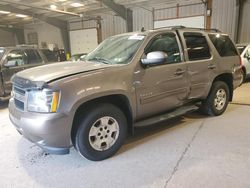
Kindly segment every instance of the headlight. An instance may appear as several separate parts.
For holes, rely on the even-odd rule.
[[[57,110],[58,105],[59,101],[59,92],[57,91],[53,91],[46,89],[42,90],[32,90],[28,92],[28,102],[27,107],[28,111],[33,112],[44,112],[42,113],[56,112]]]

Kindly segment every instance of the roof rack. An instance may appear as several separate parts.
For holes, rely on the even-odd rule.
[[[208,31],[221,32],[219,29],[213,28],[210,29],[202,28],[186,27],[182,25],[178,25],[180,26],[170,26],[159,28],[158,28],[155,30],[167,28],[172,29],[186,29],[184,28],[189,29],[193,29],[205,31]]]
[[[16,45],[16,47],[24,47],[28,48],[26,47],[34,48],[38,48],[38,45],[33,44],[35,45],[22,44],[20,45]]]

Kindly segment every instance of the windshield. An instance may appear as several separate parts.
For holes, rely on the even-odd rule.
[[[246,46],[237,46],[237,48],[240,54],[243,54],[241,53],[245,50]]]
[[[0,60],[2,58],[5,52],[5,50],[4,49],[0,49]]]
[[[95,50],[90,53],[84,58],[85,60],[99,62],[107,64],[125,64],[129,63],[134,56],[145,36],[143,35],[125,35],[123,36],[119,36],[111,37],[103,41]]]

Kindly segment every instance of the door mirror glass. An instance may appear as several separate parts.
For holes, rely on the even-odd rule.
[[[141,59],[141,61],[142,65],[146,66],[150,66],[162,64],[166,62],[167,58],[168,57],[166,53],[159,51],[154,51],[156,52],[151,52],[147,54],[146,58]]]
[[[8,60],[10,61],[6,61],[8,62],[3,65],[8,68],[17,66],[18,64],[16,60]]]

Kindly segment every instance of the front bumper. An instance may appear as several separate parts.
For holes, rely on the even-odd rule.
[[[45,151],[52,154],[69,154],[70,143],[71,127],[69,123],[68,115],[61,113],[45,113],[47,114],[37,113],[25,112],[20,110],[15,107],[14,100],[11,98],[9,102],[9,116],[11,121],[14,125],[18,132],[22,134],[26,138],[40,147]]]

